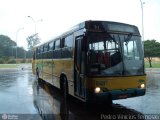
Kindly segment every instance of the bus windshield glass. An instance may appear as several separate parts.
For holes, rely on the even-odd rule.
[[[109,76],[133,75],[140,75],[144,74],[143,71],[143,57],[142,44],[139,36],[134,36],[130,34],[126,35],[120,34],[97,33],[90,33],[88,40],[88,53],[87,51],[88,71],[89,75],[105,75]]]

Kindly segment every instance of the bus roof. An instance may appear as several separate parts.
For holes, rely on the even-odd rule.
[[[85,21],[78,24],[72,27],[66,32],[65,32],[62,34],[49,40],[49,41],[42,43],[39,44],[34,47],[36,47],[40,46],[53,40],[59,39],[63,37],[68,34],[70,34],[81,29],[85,29],[84,28],[88,31],[97,31],[102,32],[104,31],[111,32],[115,31],[113,32],[120,32],[131,33],[135,34],[140,35],[138,28],[134,25],[132,25],[124,23],[109,21],[103,21],[91,20],[87,20],[89,21]]]

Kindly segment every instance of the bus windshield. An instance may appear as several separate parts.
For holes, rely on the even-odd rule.
[[[143,69],[143,55],[142,44],[139,36],[134,36],[130,34],[128,35],[118,34],[98,33],[90,33],[88,40],[88,48],[89,48],[87,53],[88,63],[88,71],[89,75],[105,75],[109,76],[110,75],[114,76],[129,75],[140,75],[144,74]]]

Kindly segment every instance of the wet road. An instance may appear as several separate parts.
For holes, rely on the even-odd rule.
[[[116,103],[124,105],[129,108],[135,109],[136,110],[144,114],[159,114],[160,117],[160,68],[155,68],[153,69],[148,69],[146,70],[147,76],[147,81],[148,79],[147,84],[146,95],[144,96],[134,98],[130,98],[122,100],[115,100],[114,103]]]
[[[143,120],[144,114],[160,114],[160,106],[159,102],[160,98],[160,69],[147,69],[148,84],[147,85],[147,91],[145,96],[120,100],[114,100],[113,105],[109,107],[103,106],[98,107],[93,105],[91,106],[87,106],[74,99],[71,96],[66,102],[63,98],[59,90],[50,86],[42,84],[38,84],[38,83],[34,75],[33,77],[31,70],[31,67],[26,65],[22,71],[21,66],[17,69],[0,69],[0,120],[2,119],[1,115],[8,114],[14,115],[13,114],[17,115],[18,119],[28,120],[39,120],[43,119],[47,120],[51,119],[74,120],[86,120],[91,119],[95,120],[106,119],[133,119],[142,118]]]
[[[31,67],[27,65],[22,65],[17,68],[13,69],[0,69],[0,120],[2,119],[3,120],[1,116],[9,115],[8,118],[8,119],[29,120],[33,119],[38,120],[42,119],[41,118],[38,114],[37,110],[34,106],[33,101],[33,94],[32,83],[35,78],[36,77],[32,76],[31,69]],[[24,70],[20,70],[23,66]]]

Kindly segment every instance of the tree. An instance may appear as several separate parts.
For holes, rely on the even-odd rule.
[[[149,62],[150,67],[152,67],[152,58],[155,57],[160,57],[160,43],[153,39],[154,40],[148,40],[144,41],[144,54],[145,56]]]
[[[0,64],[4,63],[8,63],[12,61],[15,61],[16,53],[16,42],[15,42],[9,38],[10,37],[4,35],[0,35]],[[17,51],[18,55],[17,53],[17,58],[32,58],[32,53],[31,51],[27,51],[22,47],[17,47]]]
[[[13,56],[14,49],[16,45],[16,42],[12,41],[9,37],[4,35],[0,35],[0,56],[4,57],[2,56],[10,57],[8,56]]]
[[[40,37],[39,39],[38,34],[34,34],[32,35],[27,37],[26,39],[28,43],[28,49],[31,50],[32,50],[33,47],[39,43],[40,43]]]

